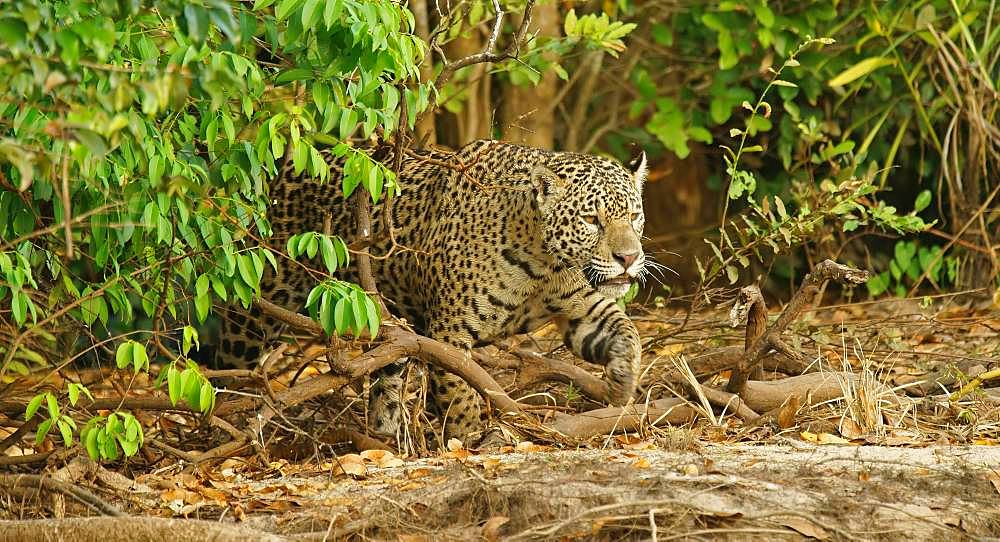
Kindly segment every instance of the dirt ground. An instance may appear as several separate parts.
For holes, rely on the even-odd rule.
[[[300,540],[389,540],[408,542],[447,540],[751,540],[766,539],[871,540],[984,540],[1000,538],[1000,393],[993,373],[1000,355],[1000,307],[941,298],[841,304],[807,311],[789,328],[784,340],[807,358],[807,372],[854,375],[844,386],[845,397],[812,402],[810,392],[759,424],[702,402],[676,380],[678,367],[687,364],[704,388],[721,389],[729,372],[707,369],[720,350],[742,346],[742,329],[730,327],[723,303],[688,314],[666,308],[636,309],[632,315],[644,337],[644,401],[682,396],[698,415],[681,426],[643,423],[629,430],[571,439],[538,429],[564,416],[604,406],[574,386],[528,374],[529,362],[516,353],[528,348],[599,376],[601,370],[572,358],[546,330],[485,352],[499,363],[489,370],[513,398],[533,408],[531,424],[493,419],[492,425],[506,429],[502,447],[480,452],[453,441],[441,452],[428,439],[438,421],[414,402],[412,433],[424,436],[402,443],[392,452],[323,441],[320,432],[364,420],[365,390],[339,390],[289,410],[267,428],[268,453],[202,462],[189,460],[226,442],[226,435],[187,415],[142,416],[149,447],[130,462],[100,467],[72,457],[79,453],[55,450],[47,464],[11,467],[10,474],[41,474],[84,487],[127,514],[149,518],[202,519],[228,530],[217,539],[243,540],[269,534]],[[94,514],[70,496],[15,487],[0,493],[0,519],[69,518]],[[45,523],[0,525],[0,540],[73,539],[83,531],[49,520]],[[799,371],[776,362],[763,377],[775,386]],[[46,452],[49,448],[30,447],[31,434],[6,455]],[[13,532],[31,532],[35,538],[17,537]]]
[[[691,540],[798,539],[805,537],[826,540],[986,539],[1000,532],[1000,447],[954,447],[902,448],[806,444],[790,439],[770,445],[696,445],[693,451],[654,449],[664,443],[643,443],[651,449],[516,452],[415,460],[383,469],[368,461],[367,474],[334,480],[327,475],[299,475],[250,483],[252,494],[282,494],[295,500],[296,509],[253,521],[259,528],[277,533],[327,532],[332,540],[352,535],[362,539],[395,540],[555,540],[576,539],[613,540]]]

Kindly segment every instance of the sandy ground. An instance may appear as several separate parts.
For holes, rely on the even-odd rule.
[[[269,517],[256,516],[251,522],[262,529],[283,534],[326,531],[332,540],[352,536],[362,539],[397,540],[552,540],[797,539],[808,537],[823,540],[987,539],[1000,533],[1000,446],[902,448],[808,444],[787,439],[776,445],[698,445],[697,451],[643,450],[593,450],[491,454],[452,458],[424,458],[389,468],[370,467],[364,476],[299,476],[275,480],[284,495],[298,493],[296,509]],[[274,491],[268,481],[250,483],[255,495]]]

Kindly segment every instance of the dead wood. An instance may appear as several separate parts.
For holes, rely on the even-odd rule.
[[[584,439],[598,435],[607,434],[617,430],[631,431],[647,425],[677,425],[693,421],[697,412],[683,400],[674,398],[664,398],[646,404],[639,404],[622,407],[610,407],[593,410],[573,415],[561,415],[552,423],[545,427],[568,437]]]
[[[0,521],[0,542],[46,542],[54,540],[71,540],[75,542],[162,542],[166,540],[210,540],[214,542],[241,542],[249,540],[275,542],[289,539],[238,525],[210,521],[131,516],[117,517],[91,517],[18,521]]]
[[[513,351],[523,363],[518,363],[520,384],[520,388],[528,388],[545,381],[554,381],[572,384],[585,395],[598,402],[608,403],[608,387],[606,382],[582,368],[568,362],[548,357],[538,353],[523,348]]]
[[[746,321],[744,352],[748,352],[752,349],[753,343],[763,335],[766,329],[767,321],[767,311],[766,304],[758,287],[753,285],[742,288],[730,314],[731,321]],[[726,387],[727,392],[738,395],[743,390],[749,377],[759,380],[764,376],[759,359],[752,367],[746,365],[748,361],[746,356],[742,356],[734,369]]]
[[[750,373],[758,368],[764,355],[776,345],[780,343],[780,335],[812,300],[826,281],[833,280],[848,284],[862,284],[869,279],[869,272],[842,265],[828,259],[817,265],[811,273],[807,274],[799,288],[775,322],[762,333],[751,341],[751,336],[759,332],[759,328],[766,322],[766,312],[761,312],[763,308],[763,300],[758,289],[752,285],[741,290],[741,296],[731,313],[731,318],[737,318],[745,311],[748,318],[748,326],[746,350],[731,378],[727,391],[748,398],[745,388]],[[787,349],[782,342],[779,347]]]
[[[43,452],[43,453],[15,456],[0,456],[0,468],[9,466],[20,465],[24,465],[43,462],[47,460],[49,456],[51,456],[53,452]]]
[[[843,390],[842,385],[856,385],[858,378],[856,374],[845,372],[817,372],[771,381],[747,381],[743,396],[746,405],[758,412],[768,412],[780,407],[790,396],[797,395],[802,398],[803,406],[813,405],[843,397]],[[871,390],[871,393],[877,394],[887,390]]]
[[[71,497],[96,512],[110,516],[123,516],[124,514],[114,506],[106,502],[92,493],[75,484],[57,480],[47,476],[24,474],[5,474],[0,476],[0,490],[14,490],[28,488],[33,488],[39,491],[44,490],[66,495]]]
[[[320,375],[276,394],[274,398],[276,406],[287,407],[298,404],[332,390],[343,388],[352,380],[359,378],[391,363],[402,357],[414,356],[460,376],[504,413],[521,413],[520,407],[487,372],[474,361],[470,354],[457,348],[386,323],[382,329],[382,344],[345,364],[334,364],[337,372]],[[307,332],[319,335],[323,334],[321,327],[310,319],[277,306],[265,300],[258,300],[259,307],[266,313]],[[245,398],[221,404],[216,410],[217,415],[222,416],[254,409],[260,406],[262,400],[254,398]]]
[[[701,386],[700,391],[711,404],[721,408],[726,412],[730,412],[746,422],[754,422],[761,416],[754,409],[748,406],[746,402],[738,395],[706,386]],[[691,393],[698,393],[691,388]]]

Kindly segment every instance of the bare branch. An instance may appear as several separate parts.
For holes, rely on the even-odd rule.
[[[475,64],[499,62],[511,58],[517,58],[521,45],[525,39],[531,19],[531,13],[535,0],[527,0],[520,25],[514,35],[513,39],[503,51],[497,54],[496,50],[505,14],[498,0],[493,0],[493,6],[497,13],[490,36],[482,52],[464,57],[453,61],[448,61],[437,43],[437,38],[441,31],[435,32],[431,42],[431,48],[437,51],[444,66],[441,72],[433,82],[433,86],[439,89],[450,80],[457,70]],[[430,110],[425,110],[418,118],[418,122]],[[451,20],[450,15],[447,20]]]

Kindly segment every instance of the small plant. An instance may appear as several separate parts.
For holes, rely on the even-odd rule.
[[[870,168],[866,173],[857,174],[858,163],[852,154],[853,142],[846,140],[836,145],[828,141],[819,147],[804,164],[803,178],[793,182],[790,202],[786,203],[779,194],[756,196],[761,184],[752,172],[741,168],[740,162],[745,155],[765,151],[761,145],[749,145],[749,138],[764,128],[759,121],[770,119],[772,107],[765,99],[772,88],[797,88],[796,84],[781,78],[783,70],[801,65],[796,57],[809,46],[833,44],[831,38],[807,38],[777,70],[769,69],[773,76],[754,105],[745,100],[742,105],[749,113],[742,128],[731,128],[730,136],[739,138],[735,151],[722,144],[728,177],[727,194],[717,242],[706,240],[715,255],[707,267],[697,261],[703,284],[709,284],[724,273],[732,285],[739,280],[740,270],[750,267],[752,258],[760,262],[768,261],[762,249],[770,249],[772,256],[800,246],[810,239],[822,238],[835,231],[851,232],[862,225],[895,231],[900,234],[921,231],[929,226],[916,214],[929,204],[929,195],[918,199],[916,210],[901,216],[895,208],[871,197],[879,189],[874,182],[875,172]],[[730,201],[745,199],[745,209],[734,217],[729,214]],[[798,124],[805,137],[818,130],[813,121]],[[814,181],[818,164],[828,164],[829,176]],[[787,100],[783,106],[794,115],[795,105]],[[826,140],[813,133],[813,140]]]
[[[888,269],[872,277],[867,284],[868,291],[873,298],[891,290],[897,297],[906,297],[909,286],[913,286],[920,276],[925,273],[930,281],[935,285],[955,284],[958,276],[959,259],[953,256],[942,256],[942,250],[940,246],[927,247],[914,240],[899,240],[894,245],[893,256],[888,265]]]
[[[80,431],[80,439],[90,457],[96,460],[117,460],[120,456],[129,457],[135,455],[144,442],[142,426],[129,411],[116,410],[106,415],[100,415],[90,418]],[[168,395],[173,405],[177,405],[182,399],[193,409],[202,413],[208,413],[214,408],[216,397],[215,389],[194,362],[185,358],[191,349],[199,347],[198,333],[192,326],[185,326],[182,331],[182,356],[172,362],[162,370],[157,380],[157,386],[166,380]],[[41,444],[54,427],[58,430],[66,447],[72,446],[74,441],[73,434],[78,427],[74,419],[60,408],[58,397],[52,391],[35,395],[29,402],[25,410],[25,420],[29,421],[39,414],[44,403],[47,418],[38,424],[35,440],[36,444]],[[135,375],[150,368],[150,358],[143,344],[133,340],[126,340],[117,347],[115,358],[118,370],[130,370]],[[76,407],[82,396],[95,400],[90,390],[81,383],[68,383],[66,390],[70,407]],[[183,360],[183,369],[177,366]]]
[[[632,283],[630,287],[626,292],[621,298],[617,300],[617,304],[623,309],[630,303],[635,299],[638,294],[639,290],[639,283]]]

